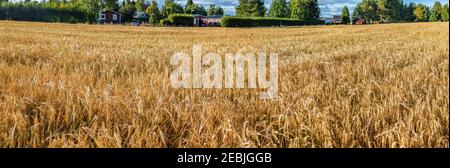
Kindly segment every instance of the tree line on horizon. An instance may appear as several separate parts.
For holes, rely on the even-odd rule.
[[[117,11],[124,14],[124,20],[128,21],[132,20],[133,13],[145,11],[150,17],[149,22],[153,24],[158,24],[163,19],[167,18],[171,14],[185,14],[214,15],[224,15],[224,9],[216,5],[211,5],[206,9],[202,6],[194,3],[193,0],[187,0],[186,5],[183,7],[174,0],[165,0],[160,10],[156,0],[149,1],[141,0],[123,0],[120,4],[118,0],[48,0],[41,2],[26,0],[23,2],[8,2],[8,0],[0,0],[1,4],[0,10],[0,19],[25,20],[34,21],[81,22],[87,22],[92,23],[96,21],[96,18],[100,10],[109,9]],[[291,0],[289,3],[285,0],[274,0],[269,9],[264,6],[264,0],[239,0],[239,4],[236,8],[236,15],[243,17],[263,17],[284,18],[307,19],[318,19],[320,15],[320,11],[317,0]],[[48,15],[39,15],[40,18],[30,16],[36,13],[43,13]],[[78,13],[72,16],[71,13]]]
[[[149,21],[150,23],[155,25],[160,23],[160,21],[164,21],[164,19],[166,19],[172,14],[195,14],[207,16],[213,16],[220,15],[220,16],[224,15],[224,9],[219,6],[211,4],[206,10],[203,6],[194,3],[193,0],[187,0],[186,4],[184,8],[173,0],[165,0],[163,5],[162,6],[160,10],[157,3],[157,1],[153,0],[150,5],[146,8],[146,13],[150,16]]]
[[[0,19],[4,19],[28,21],[66,22],[82,22],[95,23],[100,11],[110,9],[123,14],[123,19],[127,22],[132,21],[133,15],[139,12],[146,12],[150,18],[149,22],[153,24],[158,24],[161,19],[165,19],[171,14],[196,14],[208,16],[215,15],[224,15],[224,10],[220,6],[212,5],[205,9],[202,5],[194,4],[193,0],[187,0],[186,6],[184,7],[172,0],[165,0],[160,10],[156,1],[157,0],[123,0],[120,4],[118,0],[45,0],[41,2],[26,0],[22,2],[10,2],[7,0],[0,0]]]
[[[422,22],[433,21],[431,22],[449,21],[449,8],[448,4],[442,5],[438,0],[431,8],[421,3],[418,4],[412,3],[407,4],[402,1],[404,0],[363,0],[357,4],[351,16],[347,5],[342,10],[342,23],[347,24],[358,19],[362,19],[370,23],[377,22],[383,23],[398,22]]]
[[[131,21],[135,12],[144,12],[148,14],[149,18],[149,23],[158,24],[172,14],[182,14],[217,15],[224,15],[224,9],[216,5],[211,5],[206,9],[202,6],[194,3],[193,0],[187,0],[186,5],[184,7],[172,0],[165,0],[160,9],[156,0],[123,0],[120,4],[118,0],[45,0],[41,2],[26,0],[22,2],[13,2],[6,0],[0,0],[0,19],[5,19],[31,21],[64,22],[82,22],[95,23],[99,12],[102,10],[109,9],[117,11],[123,14],[124,21]],[[448,4],[442,5],[438,0],[431,9],[424,4],[404,3],[403,0],[362,0],[355,8],[351,14],[349,8],[345,5],[342,11],[342,22],[346,24],[357,19],[363,19],[370,23],[375,22],[380,22],[384,23],[391,22],[448,21]],[[236,16],[241,17],[264,17],[277,18],[308,19],[319,19],[320,15],[320,11],[318,0],[273,0],[268,10],[264,5],[264,0],[238,0],[239,4],[236,7]]]
[[[239,4],[236,8],[236,16],[245,17],[262,17],[281,18],[304,19],[319,19],[320,15],[320,10],[318,0],[290,0],[289,2],[285,0],[273,0],[268,10],[264,5],[264,0],[238,0]]]
[[[401,0],[363,0],[357,4],[353,12],[351,14],[348,7],[344,6],[341,13],[342,23],[347,24],[358,19],[362,19],[371,23],[376,22],[386,23],[395,22],[420,22],[431,21],[435,22],[440,21],[449,21],[449,15],[448,4],[442,5],[438,0],[431,8],[421,3],[417,4],[413,3],[406,4]],[[305,19],[318,19],[320,15],[320,10],[317,0],[292,0],[288,1],[284,0],[273,0],[268,12],[264,5],[264,0],[239,0],[239,4],[236,8],[236,16],[253,17],[265,17],[282,18]]]

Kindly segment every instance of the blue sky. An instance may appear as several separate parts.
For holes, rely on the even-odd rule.
[[[354,10],[353,9],[360,0],[319,0],[319,4],[321,11],[321,15],[324,16],[329,16],[333,15],[340,14],[343,6],[348,6],[352,12]],[[221,6],[224,10],[226,15],[234,15],[235,13],[235,7],[238,3],[238,0],[193,0],[195,4],[196,3],[206,7],[210,5],[211,4],[213,4]],[[447,1],[449,0],[404,0],[404,2],[409,3],[409,2],[420,3],[426,4],[428,6],[432,6],[433,5],[435,1],[439,1],[444,4],[449,2]],[[264,0],[265,2],[266,7],[269,8],[272,0]],[[177,2],[183,5],[183,7],[186,3],[186,0],[174,0]],[[159,5],[161,5],[164,1],[165,0],[157,0]],[[152,0],[148,0],[146,1],[150,1]]]

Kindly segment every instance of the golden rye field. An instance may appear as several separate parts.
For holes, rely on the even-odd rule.
[[[223,28],[160,28],[36,23],[0,21],[0,147],[449,147],[449,96],[449,23],[425,23],[348,26],[324,26],[289,28],[261,28],[245,29]],[[275,100],[259,100],[258,89],[173,89],[169,84],[169,75],[174,67],[169,64],[169,58],[174,52],[184,51],[191,54],[192,44],[201,44],[204,52],[235,52],[239,49],[255,52],[259,49],[279,53],[279,97]]]

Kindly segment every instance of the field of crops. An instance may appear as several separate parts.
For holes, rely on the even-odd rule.
[[[275,28],[187,28],[84,25],[0,21],[0,147],[449,147],[449,23],[423,23],[344,26],[322,26]],[[170,58],[176,51],[190,53],[194,44],[202,45],[204,52],[216,52],[220,54],[239,51],[256,52],[260,50],[279,53],[279,91],[277,100],[262,100],[258,98],[259,89],[175,89],[170,86],[169,77],[174,67],[170,65]]]

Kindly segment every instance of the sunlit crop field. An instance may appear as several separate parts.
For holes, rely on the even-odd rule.
[[[328,147],[449,147],[449,23],[429,23],[341,26],[319,26],[288,28],[255,28],[247,29],[225,28],[165,28],[37,23],[0,21],[0,147]],[[256,52],[260,50],[279,53],[279,92],[277,100],[262,100],[258,98],[259,89],[175,89],[170,86],[169,77],[174,67],[170,65],[170,57],[176,52],[191,53],[193,44],[202,45],[204,52],[216,52],[220,54],[239,51]]]

